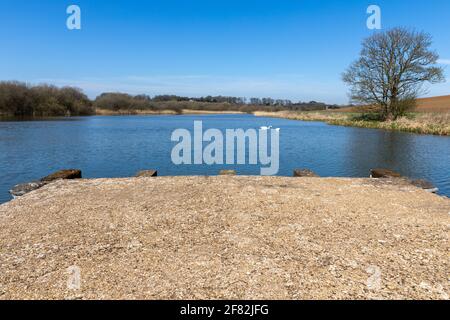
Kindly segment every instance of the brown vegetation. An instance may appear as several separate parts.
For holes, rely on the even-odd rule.
[[[417,99],[417,106],[414,111],[419,112],[427,112],[442,113],[446,113],[450,112],[450,95],[445,95],[447,96],[440,96],[436,97],[426,98]]]
[[[45,84],[36,86],[32,86],[22,83],[12,81],[8,82],[0,82],[0,115],[7,116],[30,116],[34,117],[51,116],[90,115],[94,114],[109,115],[169,114],[194,113],[251,113],[255,111],[268,111],[295,110],[299,111],[314,110],[324,110],[328,108],[337,109],[337,105],[328,105],[317,101],[303,102],[293,102],[289,100],[266,98],[252,98],[248,100],[244,98],[227,96],[211,96],[196,98],[185,97],[173,95],[158,95],[153,97],[143,94],[134,96],[129,94],[114,92],[101,94],[92,102],[80,89],[70,87],[58,88],[54,86]]]
[[[121,115],[172,115],[181,114],[178,112],[173,111],[175,110],[134,110],[130,109],[126,110],[125,109],[111,110],[106,109],[96,108],[96,115],[110,116]]]
[[[416,107],[409,111],[414,112],[441,113],[445,113],[450,112],[450,95],[441,96],[424,98],[418,98],[416,101]],[[379,108],[376,106],[351,106],[347,107],[334,110],[334,111],[341,112],[359,113],[360,112],[365,113],[378,112]]]
[[[90,115],[95,113],[91,102],[85,94],[78,88],[68,87],[59,88],[51,85],[46,85],[30,86],[24,83],[16,82],[0,82],[0,115],[17,116],[61,116]]]
[[[386,121],[379,121],[370,117],[378,115],[371,113],[365,114],[361,113],[339,112],[330,111],[316,112],[295,112],[283,111],[281,112],[255,112],[255,116],[276,117],[295,120],[310,121],[323,121],[333,125],[350,126],[356,127],[380,129],[409,132],[422,134],[445,135],[450,135],[450,112],[434,113],[423,113],[411,114],[407,116],[401,117],[396,120]]]

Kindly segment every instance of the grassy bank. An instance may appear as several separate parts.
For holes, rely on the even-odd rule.
[[[332,125],[349,126],[365,128],[370,128],[390,130],[424,134],[441,135],[450,136],[450,112],[442,113],[412,113],[405,117],[400,118],[395,121],[390,121],[382,122],[373,120],[362,120],[369,117],[365,117],[360,113],[348,113],[328,111],[298,112],[284,111],[278,112],[255,112],[255,116],[274,117],[305,121],[322,121]]]

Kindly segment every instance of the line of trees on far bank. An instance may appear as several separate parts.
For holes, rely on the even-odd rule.
[[[181,113],[183,109],[196,110],[219,111],[238,111],[243,112],[264,111],[299,110],[323,110],[331,108],[338,108],[338,106],[313,101],[304,103],[300,102],[294,103],[289,100],[277,100],[270,98],[254,98],[248,99],[240,97],[222,96],[211,96],[196,98],[173,95],[159,95],[152,97],[145,95],[138,95],[134,96],[122,93],[104,93],[97,97],[94,103],[95,108],[99,109],[115,111],[150,110],[156,111],[165,110],[170,110]]]
[[[312,110],[323,110],[333,108],[338,108],[338,106],[312,101],[308,102],[293,102],[289,100],[266,98],[254,98],[248,99],[240,97],[222,96],[209,96],[196,98],[173,95],[159,95],[152,97],[145,95],[134,95],[114,92],[100,94],[93,102],[80,89],[72,87],[65,87],[59,88],[55,86],[46,84],[31,86],[24,83],[12,81],[0,82],[0,115],[41,117],[50,116],[68,116],[91,115],[95,114],[97,109],[112,111],[128,112],[139,111],[154,111],[171,110],[181,114],[183,109],[215,111],[238,111],[243,112],[266,111],[297,110],[305,111]]]
[[[35,117],[56,116],[92,115],[96,112],[91,101],[80,89],[72,87],[66,87],[60,88],[50,85],[45,85],[30,86],[24,83],[12,81],[0,82],[0,115],[17,116],[31,116]]]

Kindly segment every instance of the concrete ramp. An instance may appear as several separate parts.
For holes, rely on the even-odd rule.
[[[268,177],[219,176],[215,177],[168,177],[58,181],[10,202],[0,206],[0,299],[228,299],[449,299],[449,252],[450,200],[409,185],[399,185],[374,179],[297,178]]]

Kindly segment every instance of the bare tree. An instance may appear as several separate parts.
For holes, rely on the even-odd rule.
[[[434,83],[444,81],[443,69],[435,65],[440,56],[430,49],[432,42],[431,36],[425,33],[412,31],[402,28],[396,28],[385,32],[378,33],[364,40],[360,58],[351,65],[343,75],[343,81],[351,86],[351,95],[352,102],[376,105],[380,107],[380,115],[382,120],[395,119],[415,104],[416,97],[422,92],[423,84],[427,82]]]

